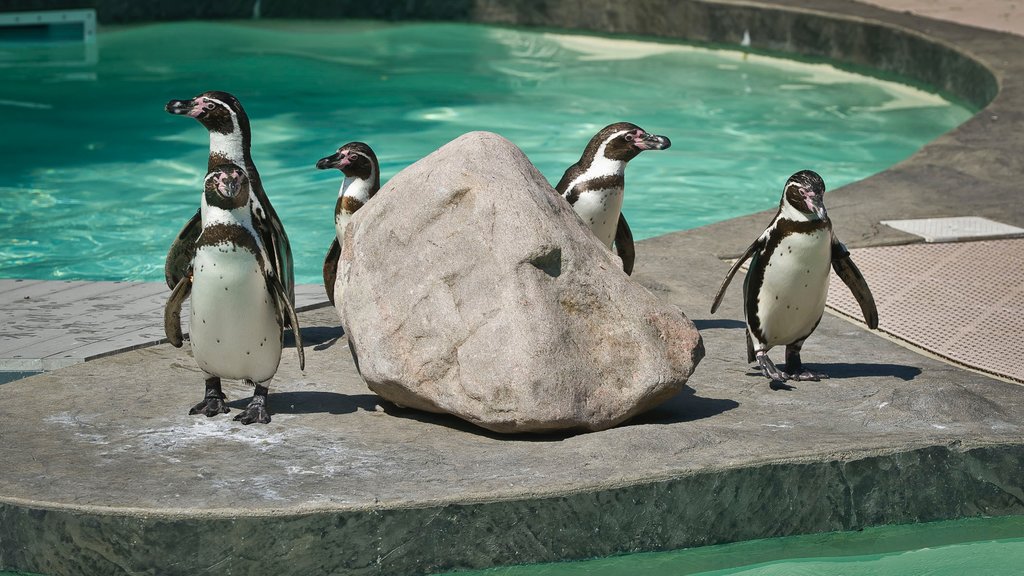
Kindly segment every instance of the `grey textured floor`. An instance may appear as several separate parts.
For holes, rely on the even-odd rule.
[[[163,326],[163,309],[170,292],[164,283],[150,282],[115,282],[0,280],[0,372],[31,372],[57,369],[118,352],[156,344],[165,341]],[[326,303],[326,295],[320,285],[300,285],[296,287],[296,308],[305,310]],[[182,327],[187,331],[187,314],[183,312],[186,323]]]

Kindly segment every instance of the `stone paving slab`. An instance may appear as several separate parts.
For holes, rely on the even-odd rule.
[[[1006,237],[1015,237],[1024,236],[1024,229],[1008,225],[985,218],[970,216],[934,218],[903,220],[882,220],[881,224],[921,237],[927,242],[951,242],[967,240],[990,239]]]

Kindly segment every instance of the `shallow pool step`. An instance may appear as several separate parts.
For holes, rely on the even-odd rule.
[[[103,282],[20,280],[0,280],[0,371],[42,371],[56,369],[122,351],[157,344],[166,340],[163,329],[163,308],[170,291],[162,282]],[[326,305],[326,296],[322,286],[313,284],[296,285],[297,309],[304,310]],[[187,313],[182,313],[185,320],[183,327],[187,331]]]

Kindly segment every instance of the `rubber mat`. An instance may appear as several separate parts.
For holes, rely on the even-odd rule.
[[[852,256],[871,288],[879,313],[879,330],[952,361],[981,371],[1024,383],[1024,239],[1009,239],[851,249]],[[833,272],[827,306],[841,314],[863,322],[859,307],[848,289]]]

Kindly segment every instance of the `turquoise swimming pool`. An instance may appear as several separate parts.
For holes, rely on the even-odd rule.
[[[794,536],[666,552],[634,554],[586,561],[497,568],[479,571],[453,572],[449,576],[707,576],[1018,576],[1024,563],[1024,517],[1000,517],[869,528],[860,531]]]
[[[553,183],[577,159],[589,137],[605,124],[626,119],[672,139],[672,149],[643,155],[629,165],[624,210],[638,239],[686,229],[775,206],[786,177],[802,168],[817,170],[831,189],[882,171],[972,115],[969,109],[917,88],[837,69],[826,63],[809,63],[673,43],[582,36],[458,24],[338,22],[287,22],[245,23],[184,22],[103,29],[98,37],[98,62],[90,66],[39,66],[40,58],[21,46],[0,46],[0,122],[9,136],[0,145],[0,278],[161,280],[164,254],[174,234],[196,208],[206,161],[208,135],[196,122],[164,113],[165,102],[215,88],[235,93],[245,105],[253,125],[253,155],[268,192],[292,239],[299,282],[319,282],[321,261],[333,234],[332,213],[340,175],[316,170],[313,163],[349,140],[364,140],[376,149],[385,179],[465,131],[490,129],[517,143]]]

